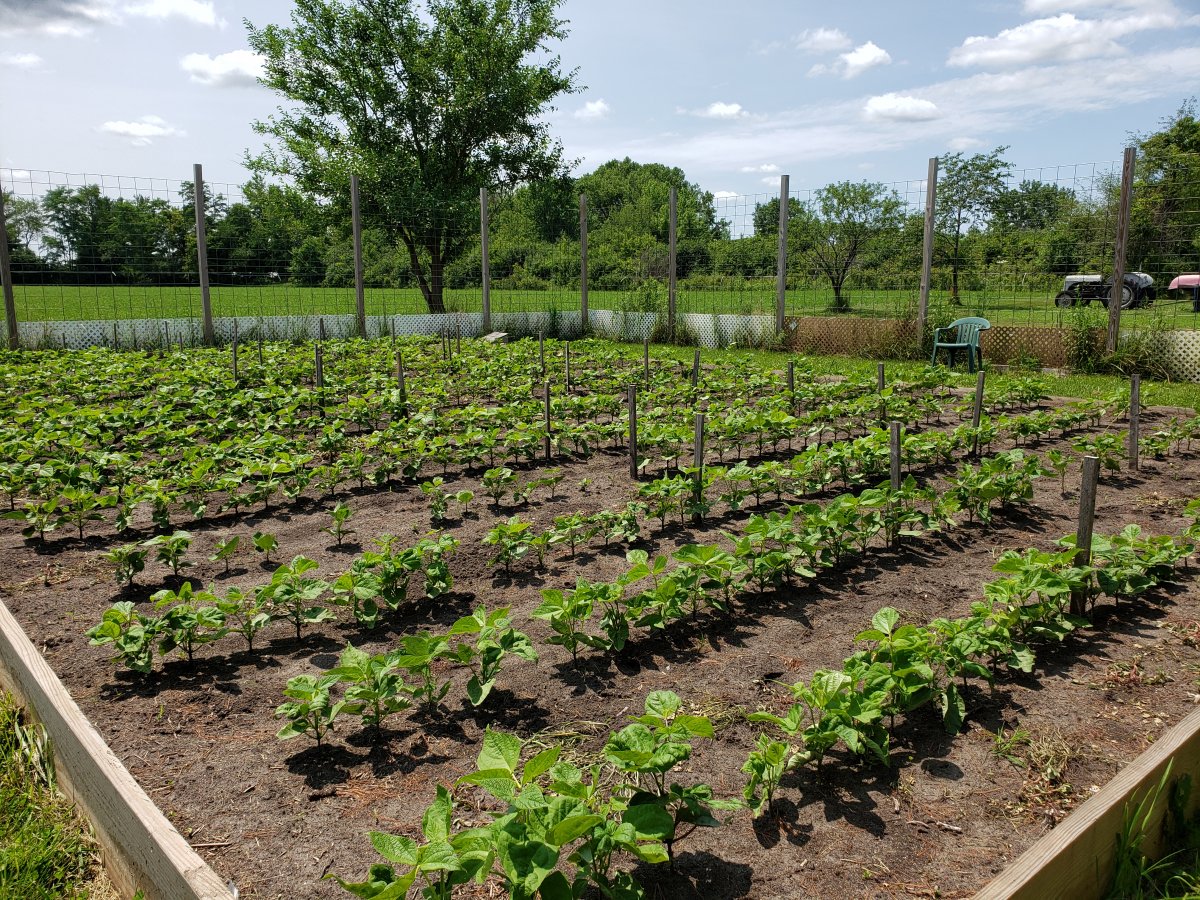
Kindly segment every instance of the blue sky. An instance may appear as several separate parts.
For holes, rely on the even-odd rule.
[[[614,156],[673,165],[717,195],[772,193],[784,171],[800,191],[839,179],[920,180],[931,155],[1012,145],[1007,157],[1021,168],[1117,159],[1129,133],[1151,130],[1190,96],[1200,94],[1200,5],[1192,0],[1022,0],[1014,2],[855,2],[566,0],[561,11],[572,33],[559,47],[565,67],[578,69],[583,92],[563,98],[549,120],[581,173]],[[278,99],[254,82],[255,60],[247,49],[241,20],[286,22],[291,4],[261,0],[0,0],[0,167],[98,173],[188,178],[194,161],[216,182],[241,182],[243,153],[261,146],[249,123],[273,111]]]

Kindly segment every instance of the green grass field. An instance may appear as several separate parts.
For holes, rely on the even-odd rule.
[[[87,286],[16,286],[15,293],[18,321],[111,320],[183,318],[200,316],[199,287]],[[266,286],[214,286],[211,291],[214,316],[244,316],[348,315],[354,312],[354,291],[349,288],[309,288],[284,283]],[[1070,313],[1054,307],[1049,291],[996,291],[963,291],[961,306],[950,309],[952,315],[983,315],[997,325],[1059,326],[1070,320]],[[680,288],[677,307],[680,313],[728,314],[773,314],[775,293],[767,284],[747,282],[745,288],[704,290]],[[578,309],[579,290],[565,288],[546,290],[493,289],[491,293],[493,313]],[[916,304],[915,288],[857,288],[847,291],[851,315],[890,318],[901,317]],[[420,314],[427,309],[418,289],[367,288],[366,297],[367,315]],[[1159,303],[1154,309],[1123,310],[1122,321],[1130,325],[1151,324],[1190,329],[1200,327],[1200,318],[1188,304]],[[806,316],[832,315],[833,294],[830,289],[808,288],[788,291],[787,314]],[[446,291],[447,309],[473,313],[481,309],[482,294],[479,289],[458,289]],[[630,305],[632,292],[589,290],[589,303],[592,309],[618,309]],[[947,292],[935,291],[930,298],[934,308],[949,301]],[[1093,315],[1103,317],[1104,309],[1093,303]]]

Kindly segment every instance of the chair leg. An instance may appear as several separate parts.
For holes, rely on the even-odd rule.
[[[975,371],[975,355],[972,348],[968,347],[965,351],[967,357],[968,371],[972,375]]]

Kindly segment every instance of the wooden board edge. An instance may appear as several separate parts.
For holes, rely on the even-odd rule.
[[[51,741],[60,788],[94,827],[102,859],[119,893],[130,898],[140,889],[148,900],[233,900],[233,894],[214,870],[195,852],[127,770],[79,708],[4,603],[0,601],[0,684],[44,727]]]
[[[1104,898],[1112,880],[1117,836],[1124,822],[1129,801],[1137,803],[1157,787],[1170,764],[1170,780],[1190,774],[1194,785],[1200,784],[1200,708],[1184,717],[1109,782],[1021,855],[974,896],[976,900],[1053,900],[1058,897],[1085,900]],[[1153,859],[1159,854],[1161,829],[1167,805],[1163,795],[1149,820],[1142,849]],[[1193,791],[1193,807],[1198,792]]]

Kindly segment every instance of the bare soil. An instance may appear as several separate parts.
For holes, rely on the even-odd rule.
[[[103,553],[116,540],[54,534],[44,547],[23,540],[15,523],[0,523],[0,594],[124,764],[215,870],[253,898],[347,896],[323,874],[359,878],[376,859],[365,832],[379,828],[414,835],[436,788],[470,772],[486,725],[563,741],[578,759],[598,753],[609,730],[621,727],[651,690],[669,688],[717,723],[717,739],[701,742],[679,778],[708,781],[721,796],[739,796],[744,776],[739,772],[758,730],[742,720],[746,711],[786,708],[786,692],[778,686],[842,662],[878,607],[893,605],[911,622],[967,614],[1002,550],[1051,546],[1075,528],[1077,468],[1063,494],[1055,477],[1040,479],[1032,505],[998,517],[995,523],[916,539],[900,552],[873,551],[851,568],[775,594],[743,596],[728,616],[701,616],[608,657],[585,650],[577,669],[564,649],[544,643],[549,630],[529,616],[544,589],[613,578],[625,568],[624,549],[557,552],[543,572],[528,558],[509,577],[489,567],[481,538],[496,520],[475,474],[449,475],[447,488],[477,491],[469,515],[448,529],[463,542],[453,561],[454,593],[391,618],[376,633],[363,633],[352,621],[323,626],[296,642],[287,623],[272,624],[256,654],[241,653],[237,637],[200,650],[194,665],[173,657],[149,680],[114,671],[107,649],[89,647],[84,633],[116,598],[143,600],[175,579],[152,563],[132,591],[118,591]],[[967,897],[1195,706],[1200,674],[1200,589],[1185,569],[1178,584],[1145,602],[1099,607],[1094,625],[1057,646],[1039,646],[1036,673],[970,689],[970,719],[962,735],[947,736],[932,708],[897,723],[890,768],[840,758],[787,777],[769,816],[732,815],[723,828],[698,831],[682,844],[676,871],[647,866],[637,873],[653,897]],[[508,665],[490,707],[476,711],[466,702],[462,674],[435,720],[405,713],[377,745],[355,720],[341,723],[329,747],[276,739],[273,712],[289,677],[331,668],[348,641],[377,653],[394,647],[398,634],[445,627],[480,603],[512,606],[514,624],[531,634],[542,658]],[[281,510],[189,525],[194,537],[185,578],[215,591],[264,583],[272,571],[249,546],[250,532],[263,528],[278,535],[281,556],[310,555],[330,581],[379,533],[414,540],[430,528],[426,500],[414,486],[398,491],[351,492],[354,534],[341,549],[320,529],[329,523],[326,504],[308,500]],[[1110,534],[1133,522],[1155,534],[1179,532],[1185,500],[1200,496],[1200,456],[1188,455],[1144,462],[1141,472],[1101,477],[1095,531]],[[561,460],[566,477],[554,501],[541,492],[520,515],[544,527],[558,514],[618,505],[634,495],[624,456],[602,453],[587,461]],[[654,532],[643,546],[655,553],[716,540],[721,530],[738,528],[752,510],[718,516],[703,527]],[[237,533],[244,539],[230,575],[207,559],[218,540]],[[460,809],[463,824],[483,824],[487,816],[468,804]],[[995,735],[1028,731],[1001,756]],[[1142,417],[1148,429],[1167,414],[1153,410]]]

